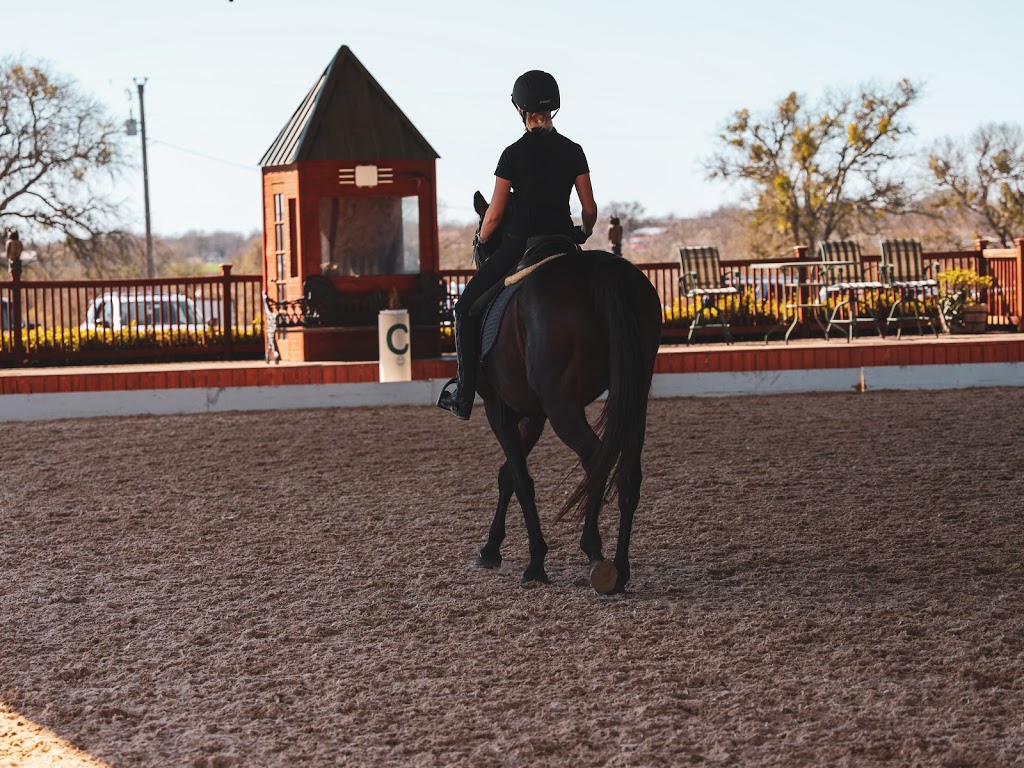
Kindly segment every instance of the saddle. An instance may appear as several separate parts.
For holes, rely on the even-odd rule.
[[[569,236],[559,235],[547,235],[528,238],[523,255],[512,270],[507,274],[504,281],[499,281],[481,296],[472,306],[470,312],[471,316],[479,317],[486,314],[493,301],[503,288],[518,282],[525,277],[543,262],[552,257],[582,250]],[[513,279],[520,275],[519,279]]]
[[[580,251],[580,246],[572,239],[565,235],[547,235],[528,238],[526,245],[526,251],[511,274],[515,274],[538,264],[542,261],[552,256],[565,254]]]
[[[484,359],[495,343],[504,313],[510,300],[521,285],[523,280],[549,260],[559,256],[580,251],[580,247],[569,237],[561,235],[552,235],[529,238],[524,255],[504,280],[499,282],[484,294],[471,308],[471,316],[478,317],[482,315],[481,330],[480,360]]]

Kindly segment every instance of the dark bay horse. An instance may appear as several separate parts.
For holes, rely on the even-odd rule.
[[[498,502],[487,540],[475,563],[480,568],[499,568],[501,561],[500,547],[505,537],[507,507],[514,492],[522,509],[529,541],[530,562],[520,582],[525,586],[549,581],[543,566],[548,547],[542,534],[527,458],[549,420],[556,435],[579,456],[584,476],[555,519],[574,511],[583,521],[580,546],[589,561],[591,584],[600,593],[623,592],[630,578],[629,548],[634,513],[638,505],[641,481],[641,454],[645,438],[647,405],[662,326],[661,300],[648,278],[628,260],[600,252],[577,251],[551,260],[526,279],[507,307],[494,346],[479,368],[476,388],[484,402],[487,419],[507,458],[498,474]],[[604,560],[598,522],[601,505],[614,491],[618,495],[619,527],[614,563]],[[607,400],[593,428],[588,421],[584,409],[607,391]],[[478,191],[473,202],[481,220],[488,204]]]

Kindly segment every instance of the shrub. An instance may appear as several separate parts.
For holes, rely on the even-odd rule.
[[[940,307],[947,324],[951,327],[959,327],[964,325],[964,316],[966,307],[982,304],[984,290],[993,286],[993,277],[980,275],[972,269],[954,268],[939,273],[937,277],[940,285]]]

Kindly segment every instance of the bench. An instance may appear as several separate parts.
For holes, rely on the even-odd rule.
[[[439,334],[442,315],[447,303],[447,294],[440,276],[432,273],[423,273],[417,276],[416,286],[411,292],[401,293],[394,289],[387,291],[378,287],[364,293],[339,292],[329,277],[321,275],[310,276],[303,281],[303,297],[291,300],[273,300],[264,290],[262,297],[264,311],[266,343],[265,362],[280,363],[279,334],[291,328],[331,330],[337,332],[371,334],[376,335],[380,310],[398,307],[409,310],[411,330],[428,330]]]

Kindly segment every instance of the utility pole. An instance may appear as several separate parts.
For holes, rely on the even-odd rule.
[[[155,270],[153,258],[149,191],[148,172],[146,130],[146,125],[144,107],[144,87],[148,78],[144,78],[141,82],[135,80],[138,90],[140,114],[142,153],[144,186],[146,240],[146,253],[147,275],[150,279],[155,277]]]

